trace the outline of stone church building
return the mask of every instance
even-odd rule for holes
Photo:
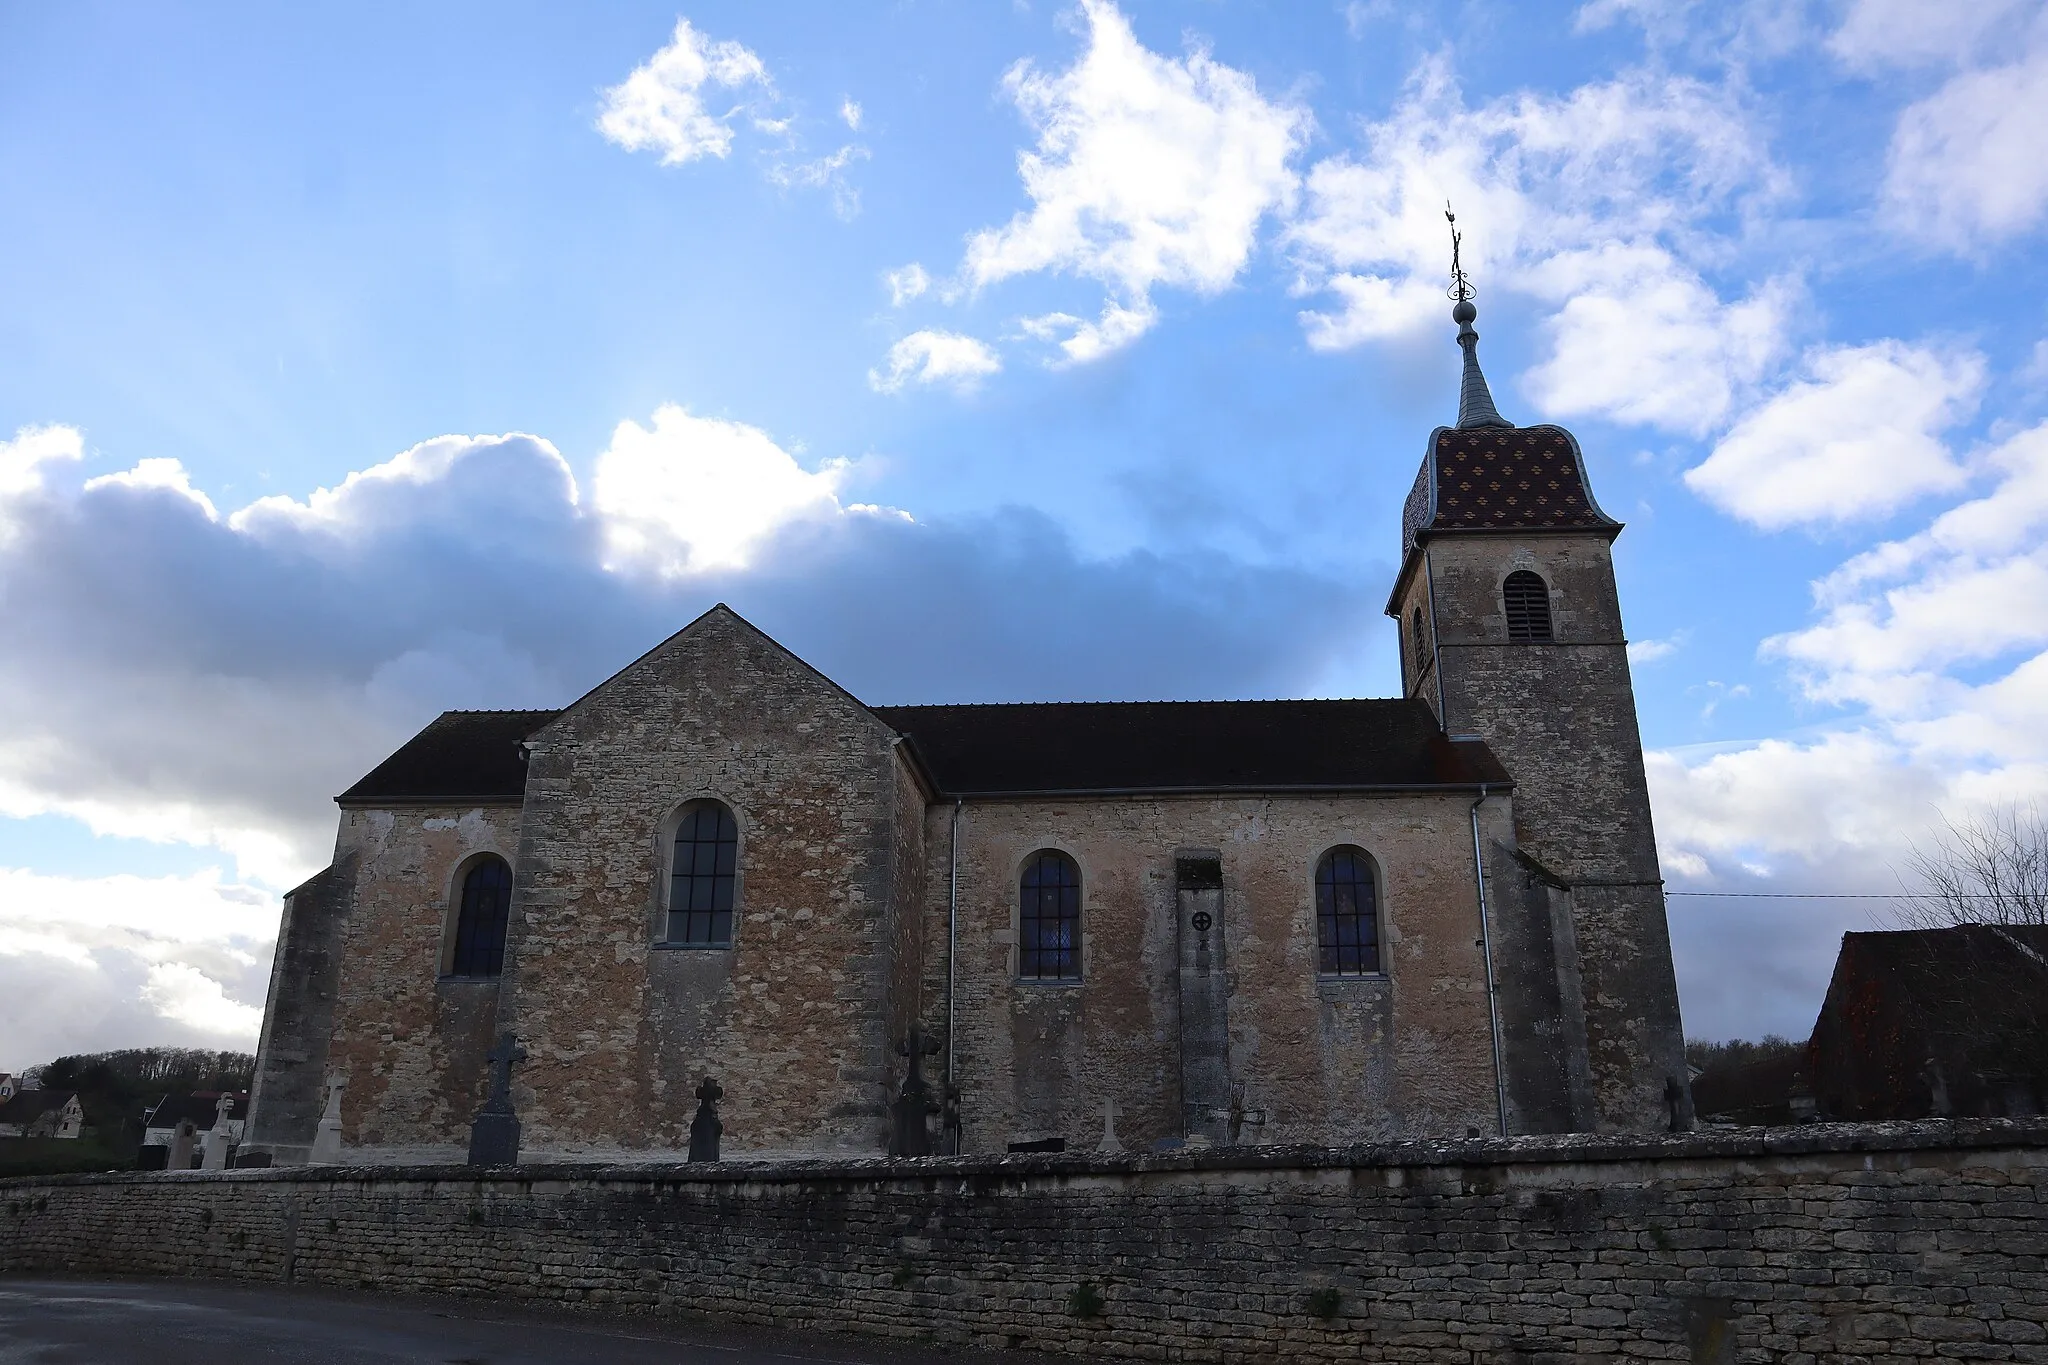
[[[1409,1136],[1639,1130],[1689,1124],[1682,1034],[1610,543],[1623,528],[1596,505],[1578,442],[1559,426],[1515,427],[1498,415],[1479,369],[1470,303],[1458,304],[1463,385],[1457,424],[1431,432],[1402,521],[1401,566],[1386,607],[1400,630],[1403,696],[1366,700],[868,706],[721,604],[559,712],[446,712],[343,794],[334,863],[285,898],[246,1143],[285,1164],[308,1158],[332,1079],[349,1161],[461,1160],[486,1084],[485,1052],[508,1030],[527,1052],[512,1085],[529,1159],[680,1160],[703,1077],[721,1083],[726,1156],[883,1153],[912,1047],[941,1095],[927,1131],[934,1150],[1094,1149],[1110,1110],[1123,1144],[1352,1142]]]

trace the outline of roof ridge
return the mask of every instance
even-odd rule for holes
[[[889,711],[952,709],[972,707],[999,708],[1048,708],[1158,706],[1332,705],[1339,704],[1404,703],[1409,699],[1396,697],[1308,697],[1304,698],[1227,698],[1115,700],[1007,701],[1001,702],[875,703],[872,709]]]

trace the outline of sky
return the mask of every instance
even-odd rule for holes
[[[1670,899],[1674,956],[1690,1035],[1806,1035],[1843,931],[1886,926],[1886,901],[1785,899],[1786,892],[1888,893],[1940,820],[2048,793],[2048,173],[2035,123],[2048,103],[2048,10],[2040,0],[1429,3],[1218,0],[288,7],[0,3],[0,1070],[90,1048],[255,1044],[283,892],[328,861],[338,793],[442,709],[559,706],[722,599],[869,702],[1370,696],[1399,692],[1395,626],[1381,614],[1398,555],[1398,515],[1431,427],[1455,418],[1445,202],[1456,207],[1495,399],[1510,421],[1568,424],[1622,533],[1615,550],[1665,877]]]

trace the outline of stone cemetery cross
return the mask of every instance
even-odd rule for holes
[[[723,1126],[715,1108],[723,1095],[723,1089],[715,1079],[707,1076],[695,1092],[700,1104],[691,1124],[688,1162],[716,1162],[720,1160],[720,1140]]]
[[[472,1165],[516,1165],[518,1159],[520,1127],[510,1096],[511,1071],[514,1063],[526,1061],[528,1054],[511,1031],[501,1033],[496,1044],[486,1055],[491,1077],[489,1096],[473,1120],[468,1162]]]
[[[899,1156],[928,1156],[932,1154],[927,1118],[940,1110],[921,1072],[921,1058],[939,1052],[938,1040],[926,1038],[920,1026],[914,1022],[905,1041],[896,1050],[908,1060],[907,1073],[900,1095],[894,1106],[895,1128],[893,1154]]]
[[[213,1126],[205,1135],[202,1168],[206,1170],[226,1170],[230,1131],[228,1127],[229,1115],[233,1107],[233,1097],[223,1093],[216,1101],[216,1116]]]
[[[1114,1098],[1105,1098],[1103,1102],[1103,1134],[1096,1150],[1101,1153],[1120,1153],[1125,1150],[1115,1131],[1115,1120],[1121,1113],[1120,1107]]]
[[[489,1097],[486,1102],[486,1109],[501,1112],[511,1112],[510,1085],[513,1064],[527,1060],[528,1055],[525,1049],[519,1045],[514,1034],[507,1032],[501,1034],[497,1043],[486,1055],[491,1077]]]

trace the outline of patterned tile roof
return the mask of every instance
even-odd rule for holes
[[[1561,427],[1543,425],[1531,427],[1437,428],[1430,447],[1403,511],[1403,555],[1414,549],[1420,532],[1618,527],[1593,500],[1576,440]]]

